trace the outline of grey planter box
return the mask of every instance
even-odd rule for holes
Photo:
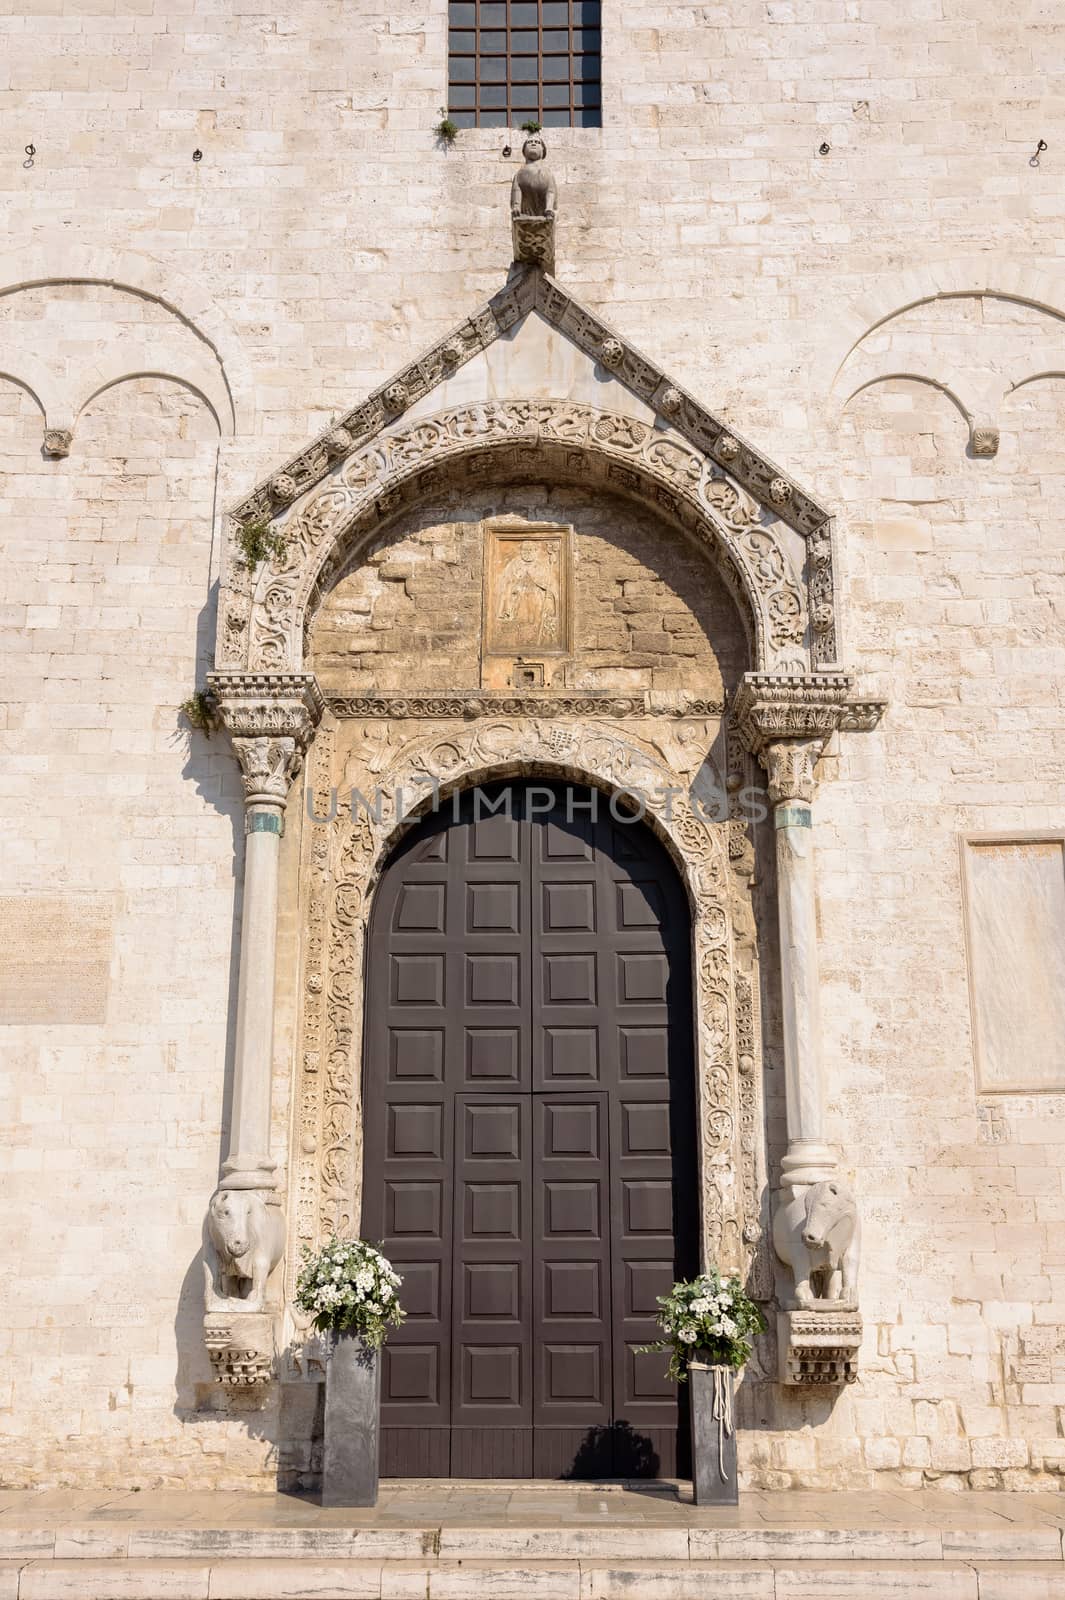
[[[378,1497],[380,1392],[381,1374],[380,1352],[365,1345],[360,1335],[353,1333],[336,1333],[327,1367],[325,1391],[325,1427],[322,1477],[322,1504],[326,1507],[369,1507],[375,1505]]]
[[[703,1362],[691,1361],[689,1367],[693,1489],[694,1502],[698,1505],[736,1505],[738,1501],[738,1474],[737,1443],[734,1421],[734,1372],[731,1368],[715,1367]]]

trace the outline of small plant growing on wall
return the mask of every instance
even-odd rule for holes
[[[249,570],[253,570],[265,560],[273,558],[281,554],[285,547],[286,539],[282,531],[272,528],[268,518],[260,517],[241,525],[236,538],[243,556],[243,565]]]
[[[191,727],[209,737],[215,726],[215,711],[214,702],[210,694],[204,691],[198,691],[182,703],[179,710]]]
[[[435,131],[437,136],[442,143],[449,146],[455,143],[459,130],[458,126],[448,115],[444,107],[439,107],[441,120],[437,125]]]
[[[533,118],[524,122],[520,125],[521,131],[531,136],[542,131],[542,124]]]

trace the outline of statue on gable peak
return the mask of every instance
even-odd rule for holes
[[[525,164],[514,176],[511,187],[511,212],[513,220],[522,217],[540,217],[550,220],[555,218],[557,207],[557,186],[553,174],[545,164],[546,146],[540,133],[533,133],[525,140],[522,151]]]

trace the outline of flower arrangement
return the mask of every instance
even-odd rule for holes
[[[715,1267],[693,1280],[675,1283],[669,1295],[657,1297],[661,1309],[659,1321],[665,1337],[643,1350],[669,1352],[668,1376],[675,1381],[686,1382],[688,1362],[694,1359],[705,1360],[709,1365],[737,1368],[743,1366],[752,1354],[752,1337],[766,1330],[765,1320],[760,1309],[746,1294],[739,1278],[723,1279]]]
[[[312,1314],[315,1331],[356,1332],[372,1348],[379,1349],[386,1340],[388,1326],[398,1326],[406,1316],[396,1295],[402,1280],[385,1257],[373,1246],[363,1241],[346,1241],[333,1238],[316,1254],[304,1248],[304,1259],[297,1282],[296,1304],[300,1310]]]

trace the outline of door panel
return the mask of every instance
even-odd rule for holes
[[[684,1421],[660,1356],[642,1356],[636,1348],[656,1336],[656,1297],[698,1266],[688,911],[683,890],[663,849],[646,829],[610,818],[605,797],[574,786],[516,783],[463,796],[408,834],[385,871],[374,908],[368,958],[365,1087],[364,1234],[379,1239],[403,1275],[408,1320],[386,1347],[383,1366],[382,1464],[388,1474],[483,1477],[669,1475],[685,1470]]]

